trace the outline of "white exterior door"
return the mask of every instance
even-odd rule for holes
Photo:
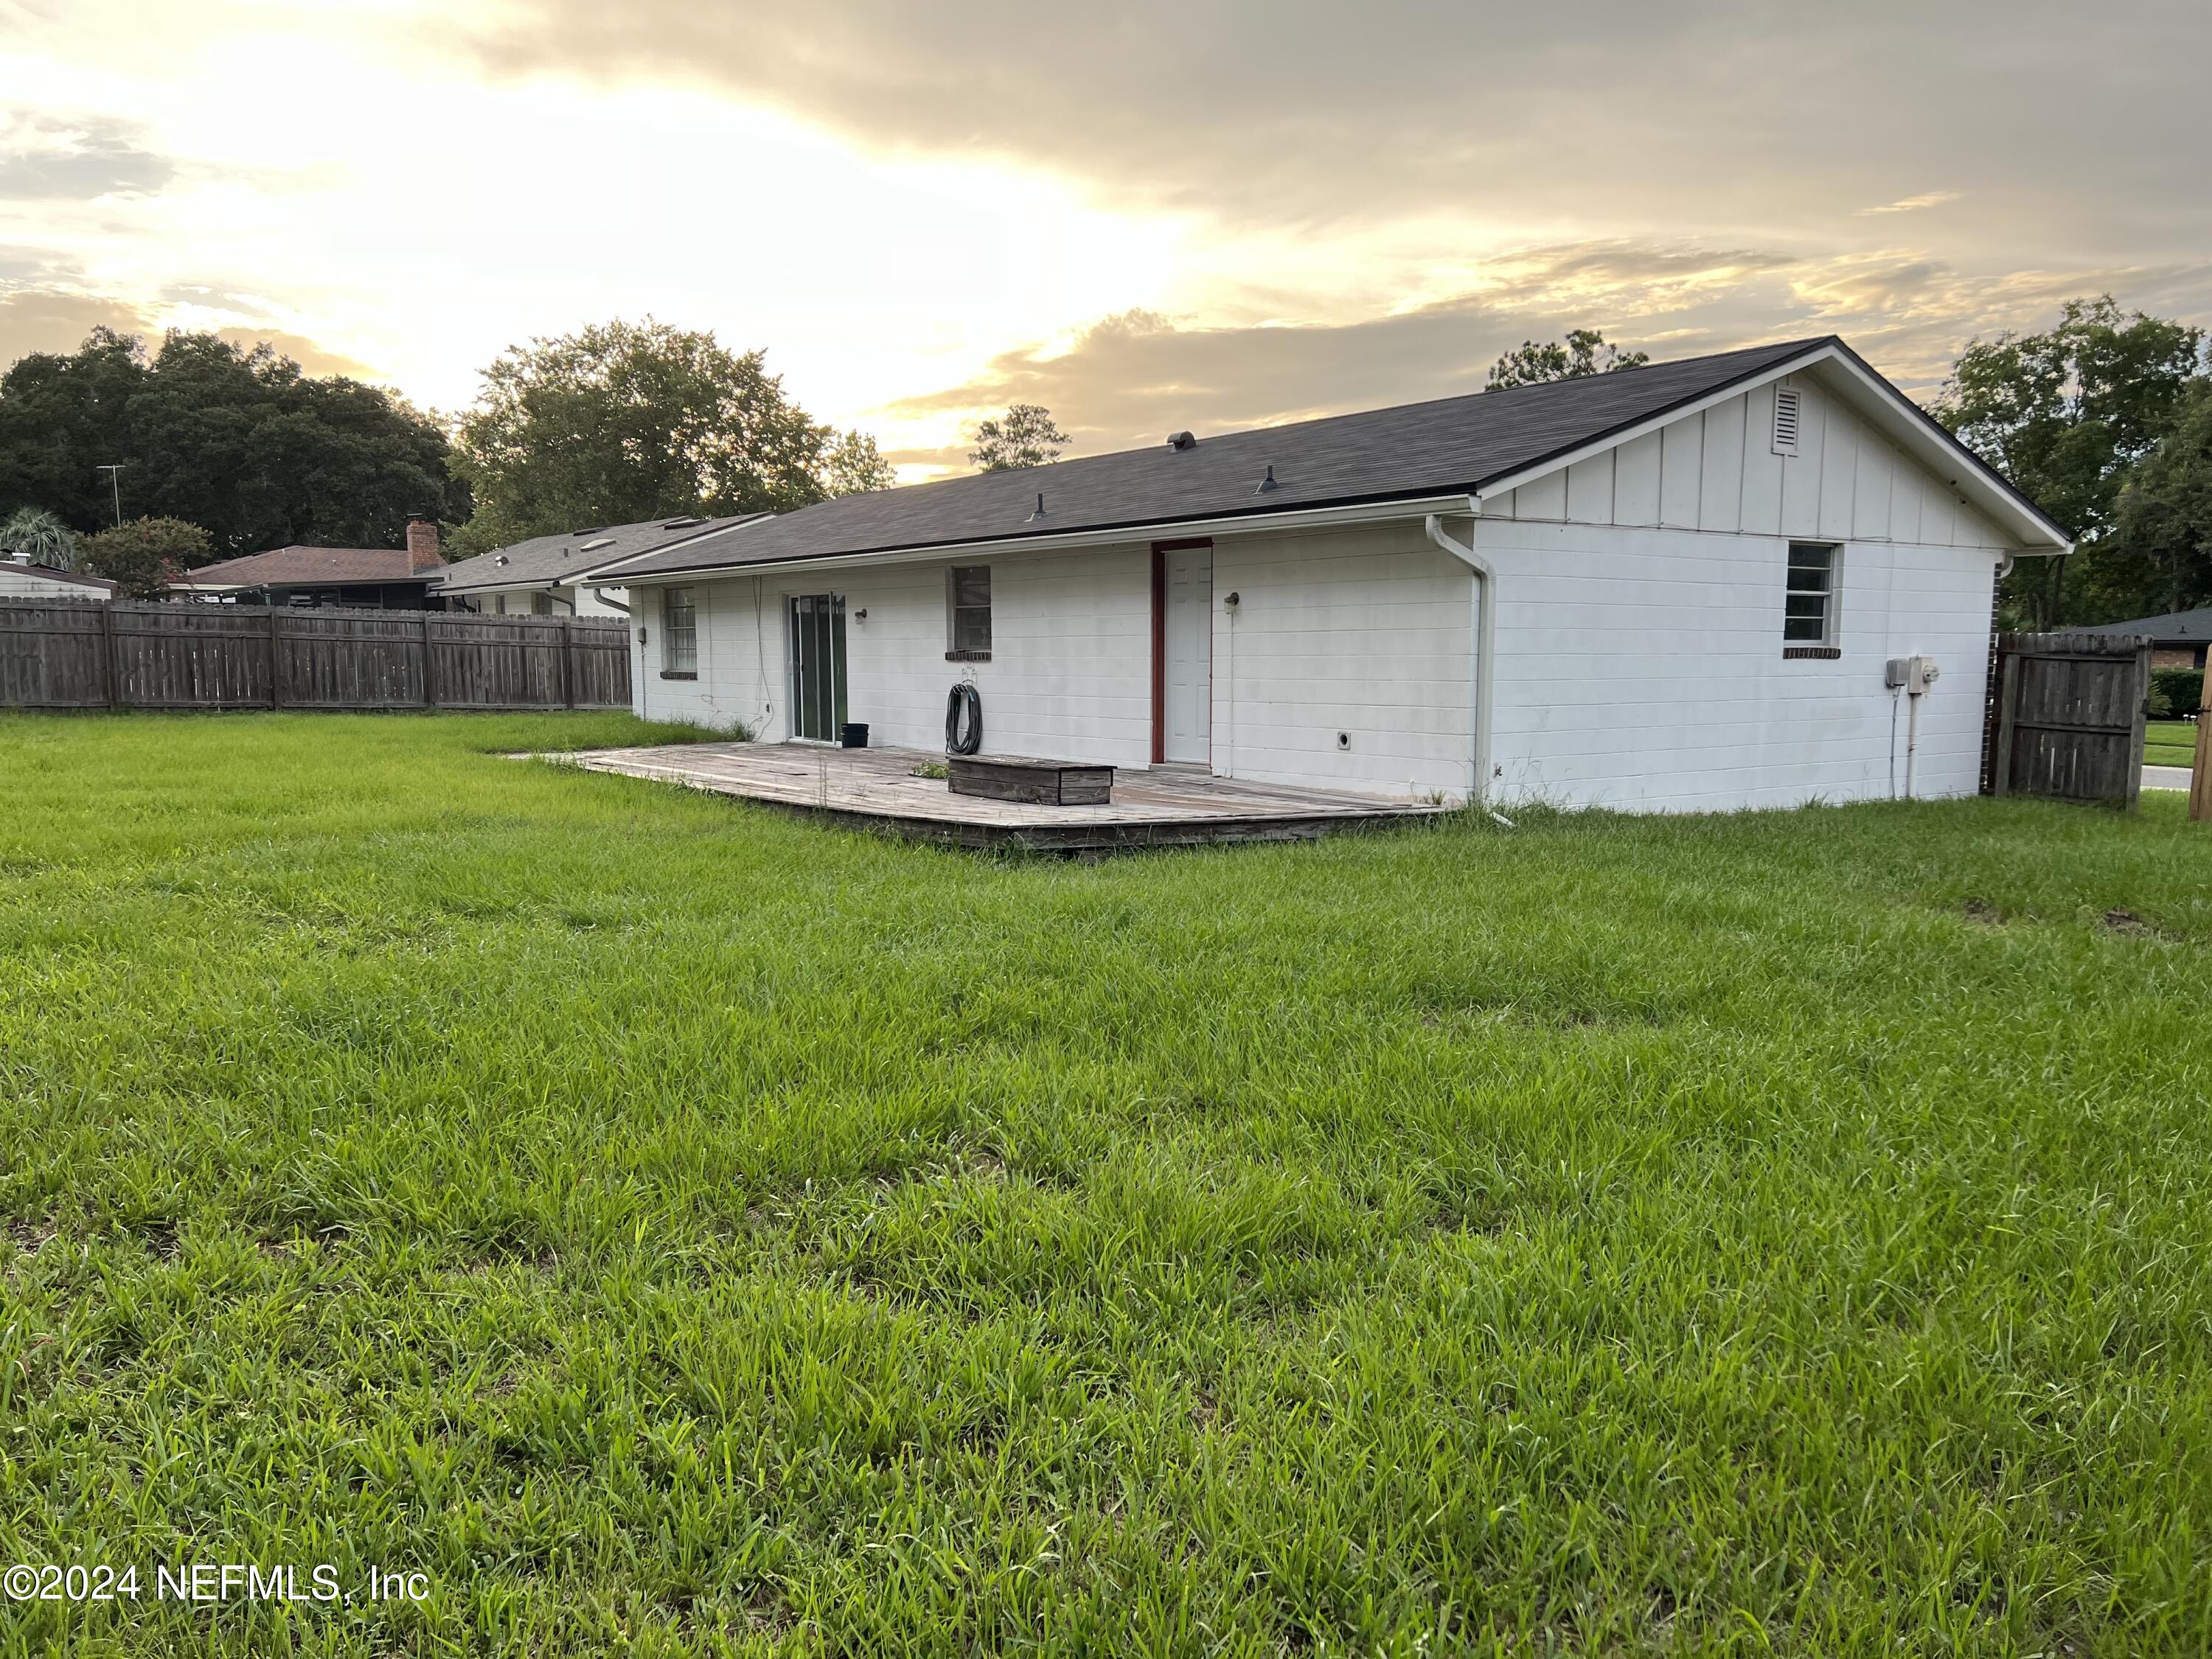
[[[1210,759],[1211,642],[1212,549],[1205,546],[1169,550],[1164,554],[1165,593],[1163,755],[1165,761],[1207,763]]]

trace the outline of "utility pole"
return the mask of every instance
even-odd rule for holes
[[[112,489],[116,526],[119,527],[122,522],[119,491],[119,473],[124,468],[124,464],[103,464],[96,466],[94,470],[107,472],[110,476]]]

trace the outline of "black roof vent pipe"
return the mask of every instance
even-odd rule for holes
[[[1262,495],[1276,491],[1279,488],[1270,463],[1267,468],[1265,478],[1255,487],[1255,495]]]
[[[1034,511],[1027,521],[1036,522],[1048,517],[1044,502],[1043,492],[1038,492],[1036,495],[1036,504]]]

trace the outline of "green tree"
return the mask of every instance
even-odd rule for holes
[[[1055,425],[1048,409],[1036,404],[1015,403],[1000,417],[980,422],[975,433],[976,447],[969,458],[980,472],[1025,469],[1058,460],[1071,439]]]
[[[2021,560],[2006,583],[2005,604],[2036,629],[2094,617],[2076,615],[2069,593],[2069,565],[2085,566],[2079,586],[2088,601],[2118,573],[2099,568],[2114,550],[2115,511],[2128,473],[2172,425],[2185,386],[2197,369],[2202,333],[2192,326],[2121,311],[2110,295],[2066,303],[2057,327],[2039,335],[2004,335],[1969,343],[1931,410],[1938,420],[2076,537],[2079,551],[2069,558]]]
[[[730,352],[709,332],[683,330],[648,319],[637,325],[618,320],[507,349],[485,372],[480,400],[459,422],[457,464],[473,489],[477,515],[454,541],[457,555],[476,553],[532,536],[665,516],[791,510],[826,498],[835,468],[840,483],[881,477],[872,442],[853,434],[842,440],[809,417],[765,368],[763,351]]]
[[[1494,391],[1642,367],[1650,362],[1647,354],[1639,350],[1626,350],[1606,343],[1601,331],[1577,329],[1570,331],[1564,343],[1524,341],[1519,348],[1504,354],[1491,368],[1485,391]]]
[[[469,497],[449,474],[447,439],[437,424],[391,393],[353,380],[312,378],[264,343],[247,350],[210,335],[172,331],[150,357],[142,340],[98,329],[75,354],[31,354],[0,376],[0,512],[26,503],[50,506],[78,531],[93,532],[110,521],[112,496],[100,465],[123,464],[121,488],[128,508],[142,515],[183,520],[209,530],[211,557],[225,557],[290,543],[399,546],[410,514],[428,510],[451,520],[466,518]]]
[[[24,507],[15,511],[0,526],[0,549],[53,569],[73,569],[76,553],[76,537],[58,516],[40,508]]]
[[[880,453],[872,436],[850,429],[826,445],[820,471],[821,483],[829,496],[840,496],[894,488],[896,479],[894,469]]]
[[[2097,596],[2112,620],[2191,609],[2212,603],[2212,380],[2200,375],[2187,385],[2168,430],[2154,450],[2132,468],[2118,495],[2112,548],[2100,557],[2108,591]]]
[[[211,561],[214,543],[204,528],[172,518],[140,518],[94,534],[83,544],[81,567],[90,573],[116,581],[128,598],[153,599],[161,598],[166,585],[185,570]]]

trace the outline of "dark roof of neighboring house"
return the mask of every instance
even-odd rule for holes
[[[741,548],[706,543],[665,550],[626,564],[621,574],[634,577],[1079,532],[1097,532],[1261,514],[1474,492],[1743,383],[1782,372],[1794,361],[1836,353],[1887,386],[1833,336],[1750,348],[1632,369],[1201,438],[1188,449],[1170,444],[840,498],[791,513],[744,532]],[[1926,438],[1978,468],[1982,465],[1916,407],[1904,404]],[[2033,514],[2033,507],[1998,479],[1996,487]],[[1277,488],[1258,489],[1271,466]],[[1045,517],[1030,517],[1042,492]]]
[[[415,569],[408,549],[365,549],[293,545],[191,568],[170,586],[185,588],[217,587],[242,588],[337,584],[355,585],[426,580],[447,567],[441,565]]]
[[[2165,615],[2069,630],[2099,635],[2140,635],[2148,636],[2158,646],[2197,645],[2212,643],[2212,606]]]
[[[118,583],[88,574],[61,569],[29,561],[7,559],[0,561],[0,571],[11,571],[35,576],[44,580],[84,586],[112,597],[119,591]]]
[[[604,568],[637,556],[708,537],[768,515],[748,514],[705,519],[678,517],[630,525],[598,527],[526,540],[447,567],[439,575],[436,591],[443,593],[557,585],[586,570]]]

